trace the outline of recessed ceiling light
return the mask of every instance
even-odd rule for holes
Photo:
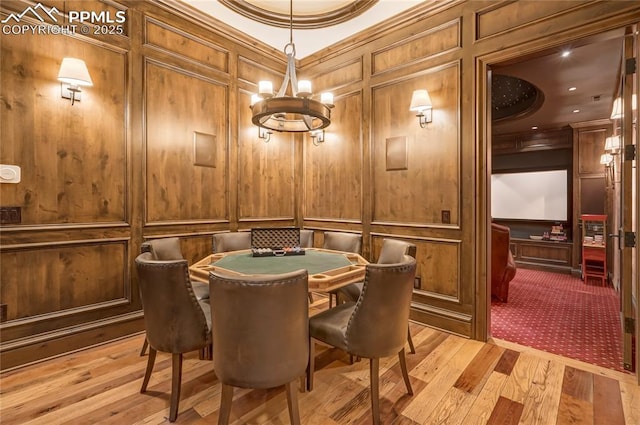
[[[579,109],[575,109],[571,112],[575,113],[579,113],[581,111]]]
[[[570,51],[566,50],[567,51],[563,51],[561,55],[563,58],[568,57],[571,53]]]
[[[538,126],[532,126],[531,129],[533,130],[537,130],[538,128]]]
[[[567,90],[572,91],[574,91],[578,88],[574,87],[571,87]]]

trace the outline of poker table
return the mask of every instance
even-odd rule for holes
[[[294,255],[253,257],[251,250],[236,251],[212,254],[193,264],[190,268],[191,279],[207,283],[209,282],[209,272],[213,271],[235,275],[246,276],[265,274],[278,274],[290,272],[301,269],[306,269],[309,275],[308,280],[309,291],[318,292],[329,292],[351,283],[364,280],[366,260],[358,254],[317,248],[307,248],[304,255]]]

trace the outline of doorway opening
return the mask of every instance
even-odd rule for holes
[[[599,234],[605,241],[609,268],[604,269],[605,281],[582,277],[583,214],[606,215],[615,223],[616,181],[605,164],[600,161],[606,139],[615,133],[615,123],[610,117],[620,79],[625,31],[620,28],[538,52],[492,64],[489,70],[492,120],[490,124],[492,177],[490,184],[491,221],[510,230],[509,248],[515,265],[515,276],[507,283],[508,293],[492,284],[492,295],[500,296],[491,300],[490,319],[492,337],[512,342],[619,371],[624,371],[622,356],[623,349],[620,316],[620,277],[614,266],[614,243],[610,243],[606,226]]]

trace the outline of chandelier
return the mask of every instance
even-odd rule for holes
[[[254,94],[251,99],[252,123],[269,133],[273,131],[284,132],[306,132],[322,130],[330,125],[330,110],[333,106],[333,95],[327,92],[321,93],[320,101],[312,99],[311,81],[305,80],[297,80],[295,66],[295,45],[293,41],[293,20],[292,6],[293,0],[290,0],[290,41],[285,46],[283,51],[287,57],[287,67],[282,84],[278,91],[274,96],[272,83],[268,81],[259,81],[258,94]],[[286,94],[287,88],[291,84],[292,97]]]

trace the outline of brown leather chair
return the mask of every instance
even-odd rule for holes
[[[208,300],[197,300],[189,278],[187,260],[155,261],[151,251],[139,255],[135,260],[138,274],[144,314],[144,319],[149,349],[148,361],[140,393],[145,393],[152,372],[157,351],[172,353],[172,384],[169,419],[173,423],[177,418],[180,395],[183,353],[205,348],[211,343],[211,315]]]
[[[300,231],[300,247],[305,248],[311,248],[313,247],[314,237],[314,230],[302,229]]]
[[[399,240],[384,238],[377,264],[390,264],[402,262],[404,255],[408,255],[415,258],[416,254],[416,245],[411,243]],[[362,293],[363,282],[357,282],[341,288],[336,291],[338,302],[356,302]],[[407,341],[409,345],[411,353],[415,354],[415,349],[409,328],[407,331]]]
[[[233,396],[233,387],[266,389],[285,384],[291,424],[300,424],[296,384],[297,380],[305,375],[308,359],[309,336],[307,295],[308,291],[308,275],[306,269],[294,272],[277,275],[234,276],[210,272],[210,284],[213,330],[213,358],[216,374],[222,384],[221,404],[218,424],[228,424]]]
[[[251,232],[228,232],[224,233],[213,234],[213,238],[212,248],[214,253],[228,252],[247,249],[251,248]]]
[[[163,261],[180,260],[184,260],[180,245],[180,239],[175,237],[145,241],[141,246],[141,252],[151,252],[153,260]],[[195,281],[191,282],[194,294],[198,300],[207,300],[209,297],[209,285],[203,282]],[[139,356],[144,356],[149,342],[145,339]],[[210,357],[210,353],[203,352],[202,356]]]
[[[516,265],[510,250],[510,228],[492,222],[491,229],[491,296],[503,302],[507,302],[510,282],[515,276],[516,272]]]
[[[360,234],[341,232],[326,231],[324,234],[323,248],[333,250],[356,253],[360,254],[361,250],[362,237]],[[333,307],[333,300],[335,297],[337,305],[337,291],[329,291],[329,307]]]
[[[371,404],[374,424],[380,424],[379,403],[379,358],[398,354],[401,370],[408,393],[413,394],[407,371],[404,346],[416,268],[416,260],[409,256],[403,256],[403,262],[394,264],[367,264],[362,296],[356,302],[347,302],[322,312],[310,318],[309,323],[310,343],[309,366],[307,372],[307,385],[309,390],[313,390],[314,360],[314,346],[317,341],[339,348],[352,355],[370,359]]]

